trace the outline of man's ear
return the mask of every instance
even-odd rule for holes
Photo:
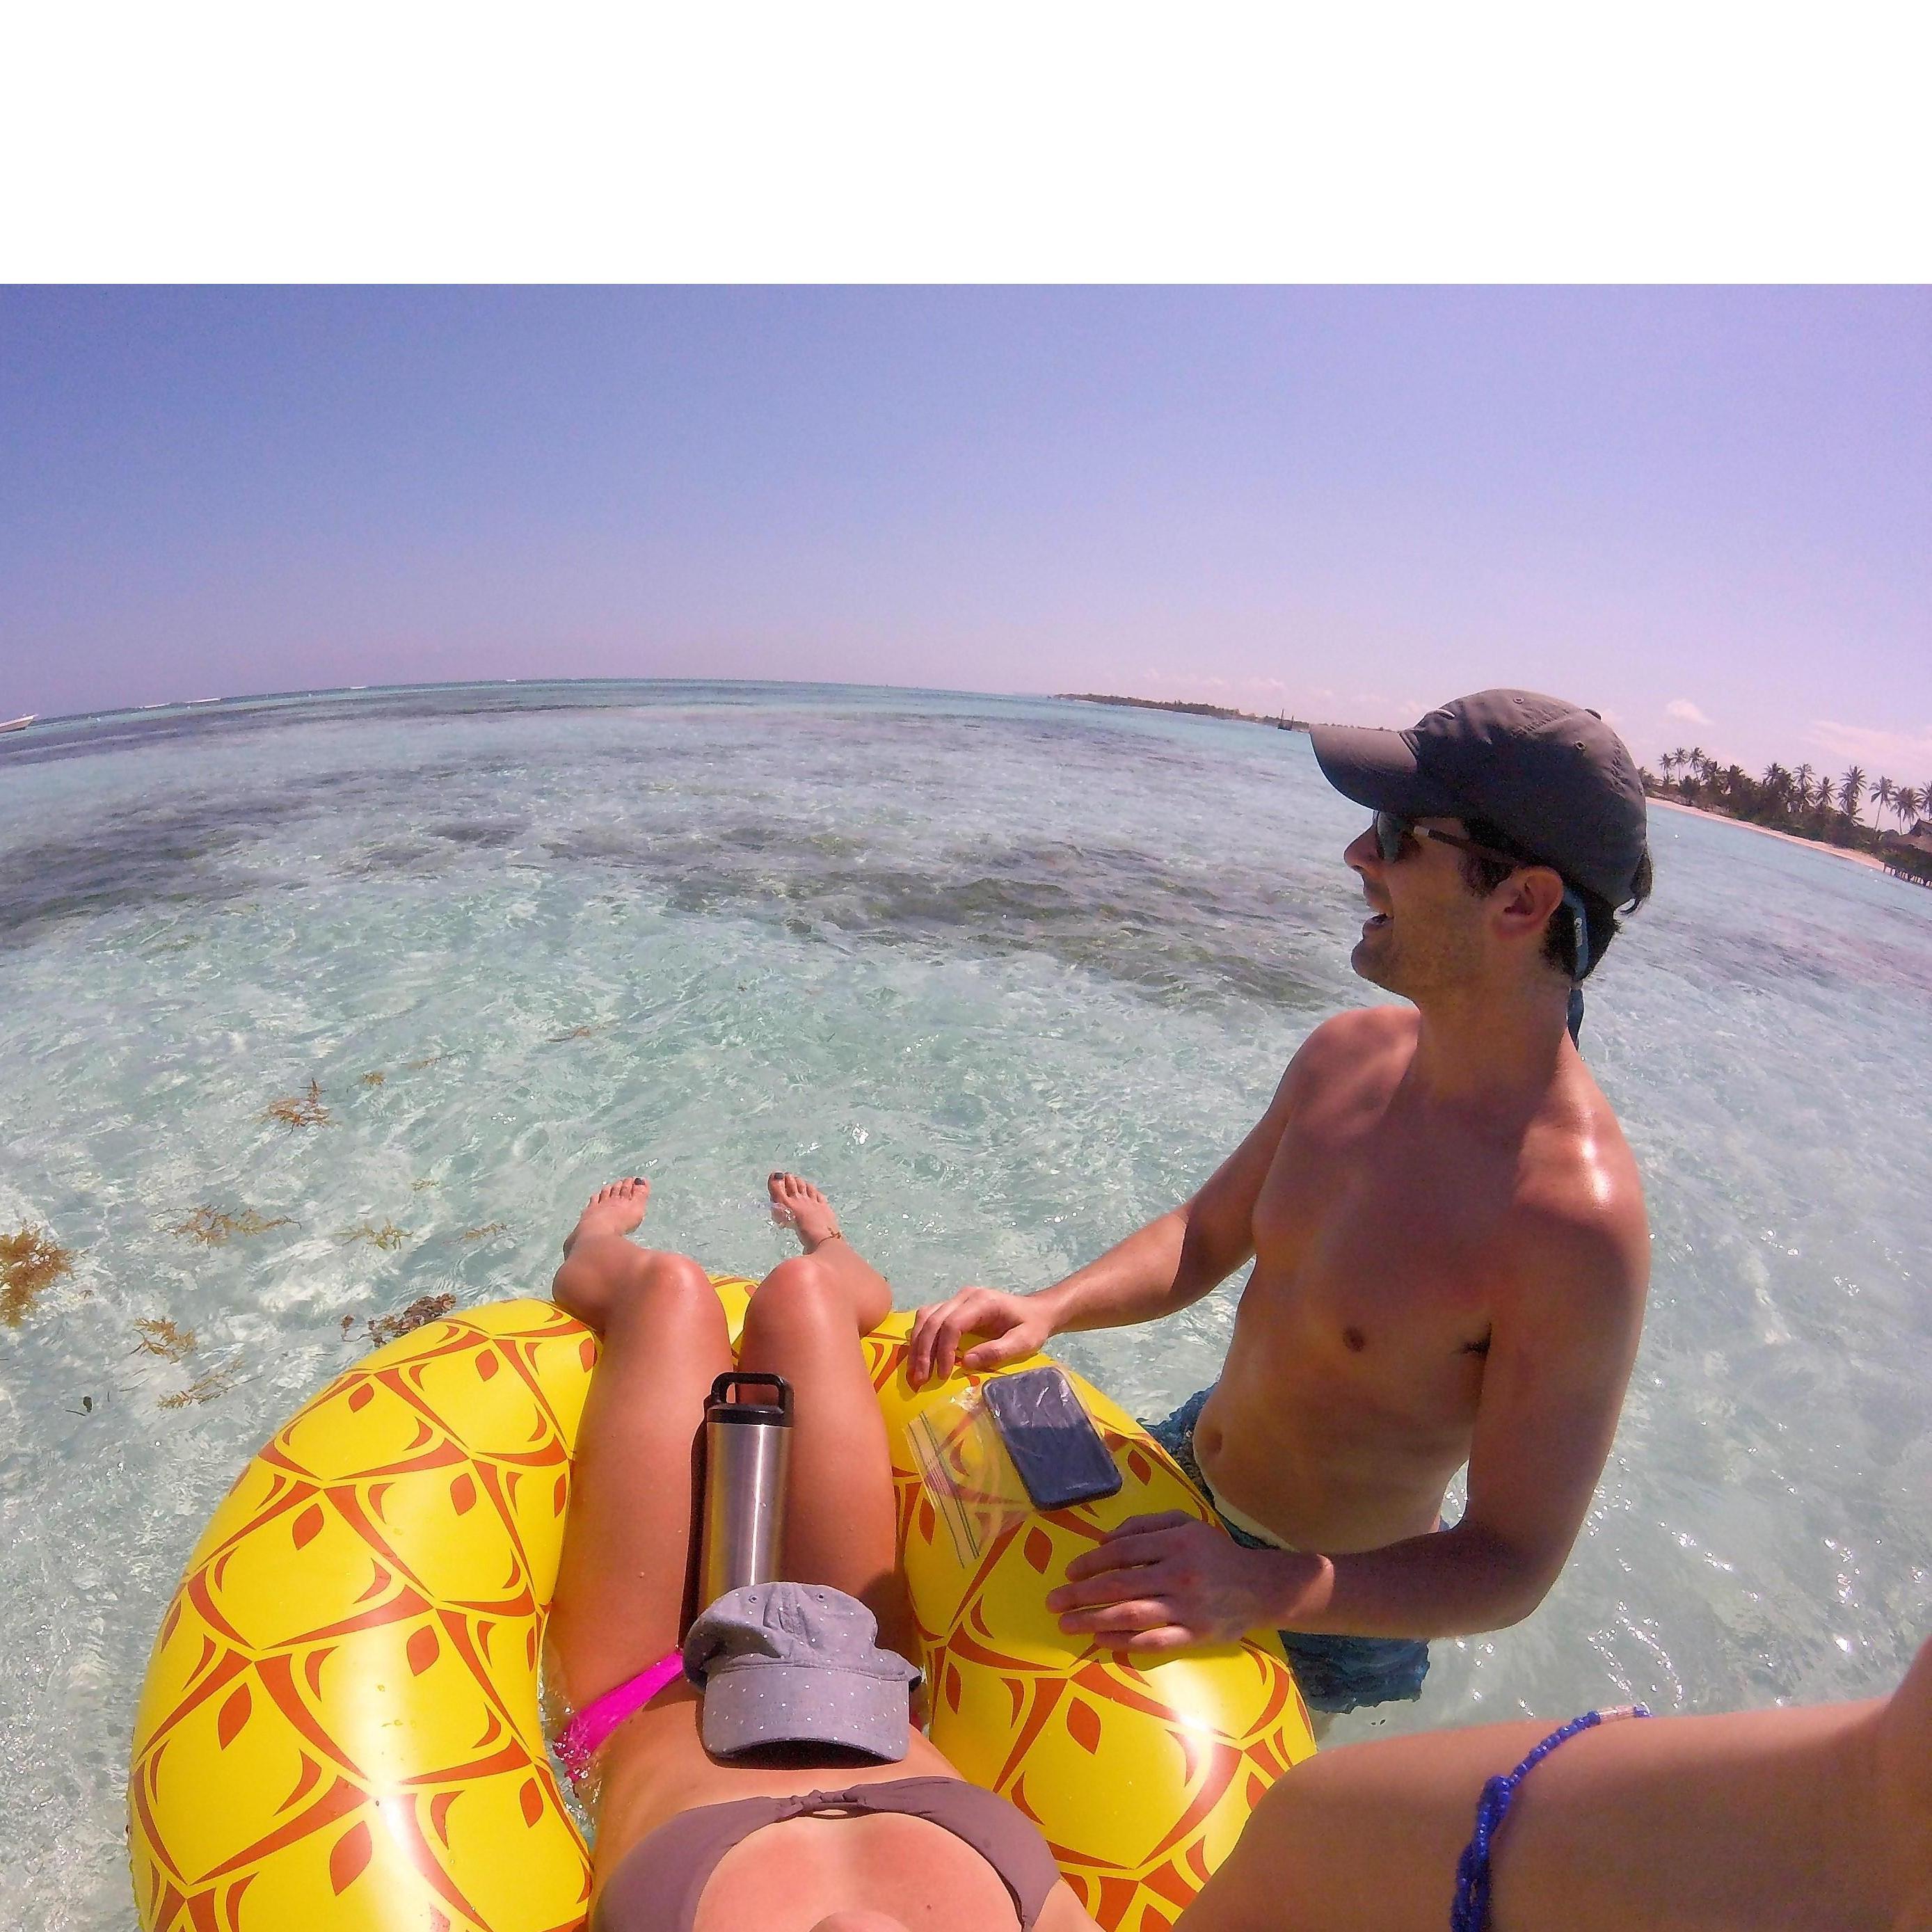
[[[1564,888],[1561,876],[1550,868],[1532,866],[1513,874],[1498,884],[1495,894],[1495,914],[1506,937],[1540,935],[1546,931],[1550,917],[1563,902]]]

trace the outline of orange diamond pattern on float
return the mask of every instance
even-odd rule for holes
[[[581,1923],[589,1894],[589,1862],[554,1780],[538,1718],[536,1681],[541,1619],[555,1585],[574,1435],[597,1349],[587,1330],[550,1305],[524,1300],[431,1324],[382,1349],[326,1388],[250,1462],[203,1533],[162,1625],[137,1714],[130,1787],[130,1850],[142,1924],[172,1932],[403,1927],[437,1932],[548,1932]]]
[[[1010,1799],[1041,1828],[1066,1877],[1101,1924],[1124,1932],[1154,1932],[1170,1924],[1232,1848],[1255,1803],[1282,1771],[1314,1751],[1307,1712],[1277,1641],[1268,1634],[1157,1661],[1065,1638],[1043,1603],[1072,1558],[1130,1516],[1178,1509],[1210,1520],[1206,1506],[1157,1444],[1107,1396],[1069,1374],[1124,1478],[1116,1496],[1060,1511],[1016,1514],[1000,1485],[976,1498],[969,1480],[955,1491],[968,1519],[962,1535],[935,1505],[908,1432],[920,1415],[957,1414],[963,1378],[914,1394],[902,1373],[909,1318],[895,1315],[866,1346],[893,1451],[902,1556],[927,1655],[932,1737],[965,1776]],[[1040,1365],[1038,1356],[1002,1372]]]
[[[542,1621],[555,1585],[575,1434],[597,1349],[589,1333],[548,1304],[518,1300],[434,1323],[382,1348],[325,1388],[250,1462],[198,1541],[161,1628],[137,1710],[129,1791],[130,1858],[141,1924],[157,1932],[557,1932],[584,1922],[590,1865],[544,1750],[537,1688]],[[895,1316],[867,1348],[892,1442],[903,1546],[932,1688],[932,1736],[965,1774],[1010,1797],[1041,1826],[1067,1875],[1105,1926],[1136,1932],[1167,1926],[1229,1848],[1260,1792],[1312,1746],[1299,1694],[1271,1640],[1138,1667],[1106,1652],[1071,1652],[1040,1602],[1067,1558],[1115,1521],[1144,1509],[1201,1507],[1157,1448],[1098,1392],[1080,1387],[1127,1480],[1115,1498],[1016,1523],[986,1511],[970,1561],[935,1510],[914,1465],[907,1424],[964,1384],[911,1394],[900,1370],[908,1318]],[[735,1327],[751,1284],[716,1278]]]

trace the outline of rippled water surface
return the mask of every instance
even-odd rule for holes
[[[474,1303],[544,1289],[559,1238],[591,1186],[619,1171],[652,1176],[655,1235],[721,1267],[758,1271],[784,1251],[757,1208],[761,1175],[786,1164],[819,1178],[908,1306],[970,1280],[1042,1286],[1189,1191],[1255,1118],[1296,1044],[1323,1014],[1370,997],[1346,968],[1360,902],[1338,854],[1362,818],[1322,783],[1305,737],[1246,725],[1049,703],[793,687],[604,685],[445,688],[202,707],[52,725],[0,742],[0,1234],[37,1223],[77,1252],[74,1270],[1,1335],[0,1922],[129,1932],[122,1789],[134,1700],[159,1617],[196,1532],[245,1459],[284,1417],[367,1345],[364,1322],[433,1293]],[[1890,1687],[1932,1620],[1932,1195],[1924,1180],[1932,1138],[1932,892],[1734,827],[1654,812],[1659,890],[1597,976],[1584,1043],[1645,1172],[1656,1250],[1649,1322],[1612,1461],[1562,1582],[1524,1626],[1440,1646],[1424,1700],[1337,1736],[1641,1698],[1664,1710],[1870,1694]],[[1228,1289],[1164,1328],[1067,1339],[1065,1357],[1143,1412],[1163,1408],[1213,1377],[1232,1318]],[[314,1084],[324,1122],[286,1126],[264,1111]],[[140,1351],[142,1322],[194,1333],[182,1360]]]

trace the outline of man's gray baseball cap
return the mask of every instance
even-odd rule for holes
[[[692,1625],[682,1649],[685,1674],[704,1688],[701,1736],[707,1751],[725,1757],[769,1744],[808,1744],[843,1747],[885,1762],[903,1760],[909,1748],[908,1691],[921,1681],[921,1672],[897,1654],[877,1646],[877,1621],[861,1602],[833,1588],[774,1581],[746,1586],[718,1598]]]
[[[1553,697],[1515,689],[1492,689],[1459,698],[1432,712],[1407,730],[1332,726],[1312,729],[1313,750],[1324,776],[1344,796],[1370,808],[1412,819],[1442,817],[1485,820],[1516,847],[1618,908],[1634,896],[1647,845],[1646,798],[1635,766],[1619,736],[1596,712]]]

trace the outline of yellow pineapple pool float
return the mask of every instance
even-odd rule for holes
[[[136,1718],[129,1792],[131,1862],[141,1924],[149,1932],[565,1932],[587,1914],[590,1863],[547,1756],[537,1700],[542,1624],[556,1582],[574,1438],[598,1346],[589,1331],[549,1303],[519,1300],[436,1322],[380,1349],[324,1388],[251,1461],[200,1538],[159,1633]],[[895,1314],[865,1346],[891,1441],[902,1552],[925,1650],[934,1740],[968,1778],[1007,1797],[1038,1824],[1088,1910],[1114,1932],[1166,1928],[1226,1853],[1268,1784],[1313,1749],[1305,1706],[1272,1636],[1136,1665],[1123,1652],[1071,1648],[1042,1600],[1073,1555],[1128,1516],[1159,1509],[1204,1510],[1162,1450],[1104,1395],[1076,1382],[1124,1479],[1115,1496],[1048,1514],[1016,1512],[974,1484],[974,1434],[956,1426],[969,1377],[912,1392],[902,1370],[910,1317]],[[752,1284],[716,1278],[735,1329]]]

